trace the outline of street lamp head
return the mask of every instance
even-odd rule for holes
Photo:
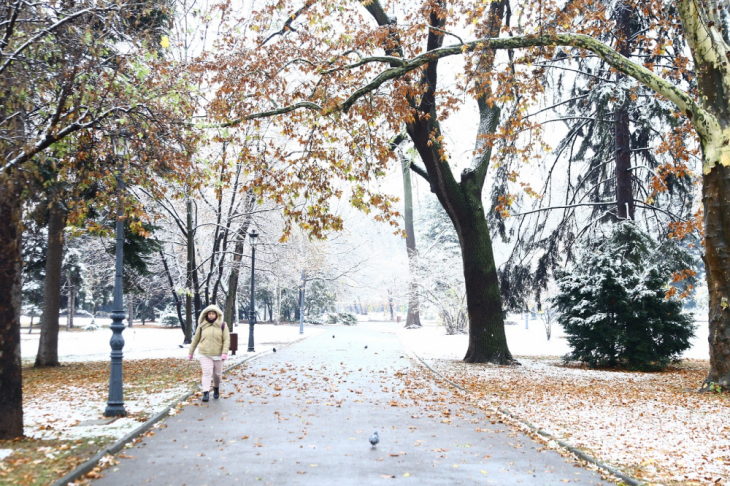
[[[251,245],[254,246],[257,244],[258,237],[259,235],[254,228],[249,234],[250,242]]]

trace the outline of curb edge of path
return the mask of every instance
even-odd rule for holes
[[[577,448],[555,437],[550,433],[538,427],[530,422],[519,417],[515,414],[507,409],[498,406],[497,411],[527,427],[542,436],[553,441],[560,446],[579,458],[603,470],[620,479],[629,486],[646,486],[647,483],[642,482],[616,469],[589,455]],[[467,389],[450,380],[433,368],[427,363],[415,352],[407,348],[407,352],[415,357],[433,373],[454,387],[468,394],[471,393]]]
[[[131,431],[108,447],[99,451],[88,460],[61,478],[52,483],[51,486],[66,486],[70,483],[74,482],[93,470],[101,459],[107,455],[113,455],[121,451],[126,444],[150,429],[158,422],[168,416],[170,411],[180,403],[186,400],[196,392],[200,385],[196,385],[192,390],[188,391],[174,399],[159,412],[150,418],[138,427]],[[247,357],[240,361],[230,366],[223,371],[225,373],[239,367],[245,363],[273,352],[268,350]]]

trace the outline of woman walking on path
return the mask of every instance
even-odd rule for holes
[[[213,379],[214,399],[219,398],[219,389],[222,373],[223,363],[226,359],[230,344],[230,336],[228,327],[223,321],[223,312],[216,305],[210,305],[203,310],[199,317],[198,326],[191,344],[188,357],[192,361],[195,350],[199,345],[199,358],[202,370],[203,403],[209,401],[209,393],[211,378]]]

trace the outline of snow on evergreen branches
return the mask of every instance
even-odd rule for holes
[[[580,257],[572,272],[561,275],[558,281],[559,292],[554,301],[559,313],[558,321],[564,328],[573,351],[564,359],[583,361],[594,367],[607,366],[643,370],[661,369],[688,348],[695,329],[691,318],[682,312],[681,303],[674,296],[667,298],[667,290],[675,269],[692,261],[688,252],[672,241],[661,246],[632,222],[627,221],[614,224],[606,234],[582,242],[579,251]]]

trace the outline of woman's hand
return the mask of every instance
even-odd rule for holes
[[[191,354],[189,354],[188,357],[189,360],[192,360],[193,359],[193,355]]]
[[[221,356],[222,361],[226,361],[228,356],[227,355],[226,353],[223,353]]]

